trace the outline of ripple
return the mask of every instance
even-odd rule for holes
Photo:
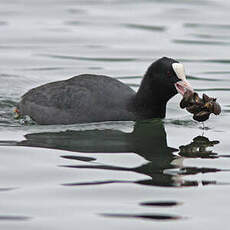
[[[0,144],[0,146],[17,146],[17,142],[15,141],[9,141],[11,140],[7,141],[2,141],[1,139]],[[0,190],[1,192],[1,188]]]
[[[191,80],[195,80],[208,81],[225,81],[222,79],[217,79],[209,78],[205,78],[197,77],[189,75],[186,75],[186,78]]]
[[[199,45],[221,45],[225,46],[230,45],[230,42],[215,41],[203,40],[188,40],[178,39],[174,39],[173,42],[175,43],[184,44]]]
[[[88,67],[88,69],[93,70],[102,70],[104,68],[100,67]]]
[[[197,91],[230,91],[230,88],[200,88],[198,89],[194,89]]]
[[[211,5],[216,4],[210,1],[203,0],[199,0],[188,1],[180,0],[174,0],[173,3],[174,4],[179,4],[194,5],[203,5],[208,6],[206,5]],[[169,4],[169,1],[167,0],[144,0],[147,2],[152,2],[150,3],[154,2],[162,4]],[[140,1],[135,0],[138,2]]]
[[[67,13],[68,12],[71,14],[78,14],[76,15],[82,14],[80,15],[86,14],[87,11],[83,9],[76,9],[70,8],[72,9],[67,9]]]
[[[153,202],[144,202],[140,203],[140,205],[145,206],[149,206],[153,207],[151,206],[156,207],[154,206],[159,207],[157,206],[164,207],[170,207],[175,206],[183,204],[182,203],[174,201],[157,201]]]
[[[230,113],[230,110],[226,109],[221,110],[225,113]]]
[[[22,78],[22,76],[13,74],[9,74],[1,73],[0,76],[0,78],[8,78],[6,79],[11,78]]]
[[[84,24],[83,23],[83,22],[75,20],[73,21],[69,21],[65,22],[65,24],[70,25],[72,25],[76,26]]]
[[[140,76],[122,76],[118,77],[115,78],[119,79],[139,79],[143,77]]]
[[[7,188],[0,188],[0,192],[12,191],[13,190],[14,190],[18,188],[14,188],[8,187],[10,188],[5,187]]]
[[[77,156],[69,155],[65,156],[67,155],[63,156],[60,157],[71,160],[84,161],[84,162],[95,161],[96,159],[97,158],[87,157]]]
[[[194,33],[195,34],[191,34],[191,36],[200,38],[209,39],[222,39],[229,40],[229,36],[223,35],[219,35],[213,34],[215,35],[208,34]]]
[[[184,120],[186,119],[181,120],[175,119],[166,119],[165,118],[164,123],[169,124],[182,126],[191,127],[195,127],[193,126],[199,124],[195,121],[188,119],[190,120]]]
[[[124,24],[124,26],[128,28],[132,28],[137,29],[150,31],[154,32],[158,31],[159,32],[163,32],[167,29],[166,28],[165,26],[158,26],[148,25],[132,24]]]
[[[36,68],[26,68],[21,70],[28,71],[47,71],[62,70],[66,68],[63,67],[40,67]]]
[[[139,59],[133,58],[119,58],[103,57],[105,58],[99,57],[79,57],[73,56],[57,55],[40,55],[42,56],[51,57],[49,58],[64,59],[76,60],[89,61],[94,61],[111,62],[131,62],[136,61]]]
[[[129,181],[117,180],[109,180],[105,181],[101,181],[87,182],[71,183],[67,183],[61,184],[64,186],[85,186],[100,185],[108,184],[119,183],[129,183]]]
[[[181,62],[197,63],[211,63],[226,64],[230,64],[230,59],[176,59]]]
[[[159,214],[115,214],[105,213],[100,215],[103,215],[101,216],[108,217],[125,218],[134,218],[147,219],[152,220],[159,221],[176,220],[184,218],[180,216],[171,215]]]
[[[16,106],[17,104],[17,102],[7,99],[3,99],[2,101],[0,96],[0,108],[12,108]]]
[[[230,29],[230,25],[228,24],[212,24],[204,23],[206,24],[200,23],[184,23],[184,27],[195,28],[210,28],[221,29],[225,29],[229,30]]]
[[[25,221],[31,219],[31,217],[24,216],[10,215],[0,215],[0,221]]]
[[[4,26],[8,24],[6,21],[0,21],[0,26]]]
[[[226,75],[230,74],[230,71],[205,71],[207,72],[203,72],[200,74],[204,74],[217,75]]]

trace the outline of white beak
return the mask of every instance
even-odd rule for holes
[[[179,63],[174,63],[173,62],[172,67],[177,76],[181,81],[177,81],[179,82],[175,83],[175,86],[179,94],[184,95],[184,93],[188,90],[193,92],[194,91],[191,85],[190,84],[186,79],[186,77],[184,68],[183,64]]]

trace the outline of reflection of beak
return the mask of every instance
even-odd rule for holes
[[[187,80],[183,80],[181,81],[180,81],[176,83],[175,84],[176,89],[178,93],[179,93],[183,96],[186,91],[188,90],[193,92],[194,91],[192,87],[188,81]]]

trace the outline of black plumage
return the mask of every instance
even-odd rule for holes
[[[148,69],[144,76],[139,89],[137,93],[129,87],[116,79],[107,76],[99,75],[86,74],[73,77],[67,80],[54,82],[43,85],[33,89],[24,94],[18,106],[19,111],[23,115],[28,115],[39,124],[68,124],[107,121],[112,121],[137,120],[153,118],[164,118],[166,111],[166,105],[169,99],[173,97],[177,92],[176,88],[174,84],[180,80],[172,68],[172,64],[178,62],[170,58],[164,57],[154,62]]]

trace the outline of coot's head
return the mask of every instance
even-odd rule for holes
[[[153,63],[151,65],[148,69],[142,81],[139,89],[136,96],[135,100],[137,107],[139,111],[144,111],[149,114],[149,117],[153,116],[158,117],[164,117],[165,115],[166,104],[168,100],[178,93],[183,94],[188,90],[193,91],[191,86],[186,79],[186,77],[183,64],[182,64],[175,60],[167,57],[164,57],[159,59]]]
[[[176,94],[179,93],[183,96],[183,95],[186,91],[187,90],[193,91],[192,87],[186,79],[186,77],[183,64],[182,64],[175,60],[167,57],[163,57],[154,62],[148,69],[145,75],[142,83],[140,88],[144,87],[147,92],[147,88],[149,88],[155,96],[156,97],[163,100],[163,101],[167,101]]]
[[[146,74],[147,75],[149,75],[149,78],[156,83],[165,94],[174,94],[179,93],[183,95],[187,89],[193,91],[192,87],[186,79],[186,77],[183,64],[182,64],[175,60],[170,58],[164,57],[160,59],[159,59],[152,64],[149,68]]]

